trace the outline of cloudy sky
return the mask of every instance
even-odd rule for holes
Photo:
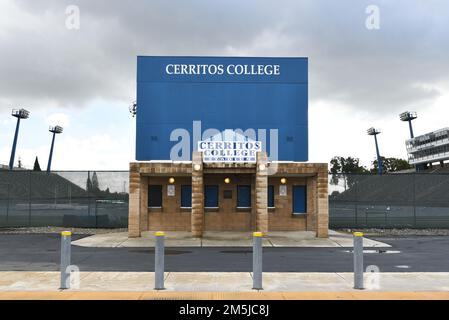
[[[0,164],[8,164],[15,123],[10,114],[12,108],[25,107],[31,111],[31,117],[22,123],[16,157],[20,157],[25,166],[32,167],[36,154],[45,169],[51,138],[47,125],[60,124],[66,129],[57,139],[52,169],[127,169],[129,161],[134,159],[134,120],[129,114],[128,107],[135,98],[136,55],[293,56],[309,56],[309,104],[310,162],[328,162],[333,155],[358,156],[366,166],[374,159],[374,141],[365,134],[367,127],[381,127],[382,133],[379,137],[381,152],[383,156],[406,157],[404,142],[408,135],[408,126],[398,120],[398,113],[408,109],[418,112],[419,118],[413,123],[417,134],[449,126],[449,3],[445,0],[414,1],[406,0],[384,1],[343,0],[277,1],[204,1],[90,0],[1,0],[0,9]],[[367,7],[374,5],[379,9],[379,29],[367,29]],[[71,29],[73,12],[69,10],[74,4],[80,10],[80,29]]]

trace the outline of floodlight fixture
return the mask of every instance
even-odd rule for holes
[[[13,109],[11,115],[19,119],[25,119],[29,118],[30,112],[27,110],[22,108],[20,109]]]
[[[405,111],[399,115],[401,121],[409,121],[413,120],[417,118],[417,113],[413,111]]]
[[[137,112],[137,102],[135,101],[133,101],[129,107],[129,111],[131,114],[133,118],[136,114]]]
[[[414,138],[414,134],[412,126],[412,121],[417,118],[417,113],[413,111],[405,111],[399,115],[401,121],[406,121],[409,123],[410,137],[412,139]]]
[[[59,134],[63,132],[63,127],[56,125],[58,126],[51,126],[49,127],[49,131],[56,134]]]
[[[367,130],[367,134],[370,135],[376,135],[381,133],[380,129],[372,127],[368,129]]]

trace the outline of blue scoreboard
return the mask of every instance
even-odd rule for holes
[[[288,161],[308,161],[308,58],[248,57],[141,56],[137,60],[137,95],[136,160],[191,160],[192,151],[197,149],[198,141],[220,139],[227,140],[235,138],[261,141],[263,150],[267,151],[271,160]]]

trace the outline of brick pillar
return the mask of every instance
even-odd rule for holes
[[[202,156],[201,152],[194,151],[192,155],[192,201],[191,224],[191,228],[192,236],[197,237],[202,237],[203,232],[204,216],[204,196],[203,173],[203,169]],[[195,170],[195,167],[199,165],[200,170]]]
[[[317,208],[316,210],[317,202],[317,188],[316,186],[317,180],[316,176],[312,177],[308,177],[306,178],[307,190],[307,207],[306,226],[306,230],[309,231],[316,231],[316,220]]]
[[[129,180],[129,211],[128,234],[129,237],[141,237],[140,228],[140,209],[141,211],[140,202],[141,191],[140,189],[141,185],[139,167],[139,163],[130,163]]]
[[[140,176],[140,230],[143,231],[148,231],[149,216],[148,215],[148,191],[149,177],[147,176]]]
[[[255,214],[256,212],[256,230],[264,233],[268,233],[268,217],[267,200],[268,186],[267,163],[267,157],[266,153],[259,152],[257,156],[256,176],[255,181],[256,205]],[[263,166],[263,168],[260,167]]]
[[[329,220],[328,213],[329,209],[328,200],[328,178],[327,165],[323,165],[323,167],[320,167],[318,172],[316,186],[317,184],[317,221],[316,225],[317,229],[317,237],[324,238],[328,238],[328,230]]]

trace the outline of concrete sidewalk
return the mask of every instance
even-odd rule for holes
[[[316,238],[314,232],[308,231],[270,232],[263,238],[263,245],[266,247],[345,247],[352,248],[353,244],[353,239],[351,234],[341,233],[329,230],[329,238]],[[202,238],[193,238],[190,232],[168,231],[166,234],[166,239],[165,243],[166,247],[250,247],[252,244],[252,232],[205,232]],[[154,232],[142,232],[141,238],[128,238],[127,232],[119,232],[115,233],[110,233],[93,235],[72,242],[73,245],[88,247],[154,247]],[[373,240],[364,238],[364,247],[391,247],[388,244]]]
[[[361,292],[353,289],[353,273],[263,273],[263,292]],[[185,272],[170,272],[165,275],[165,292],[252,292],[252,274],[248,272],[222,273],[196,272],[191,273]],[[449,273],[389,273],[365,274],[365,283],[366,289],[362,292],[449,292]],[[154,291],[154,273],[150,272],[79,272],[79,289],[72,289],[67,291],[100,292],[147,292]],[[27,272],[23,271],[15,272],[0,272],[0,292],[21,292],[25,291],[48,292],[59,292],[59,272]],[[379,275],[378,280],[372,275]]]
[[[253,292],[171,292],[167,291],[125,292],[85,292],[65,291],[63,292],[0,292],[0,300],[449,300],[449,292],[369,292],[365,291],[351,292],[267,292],[263,291]]]

